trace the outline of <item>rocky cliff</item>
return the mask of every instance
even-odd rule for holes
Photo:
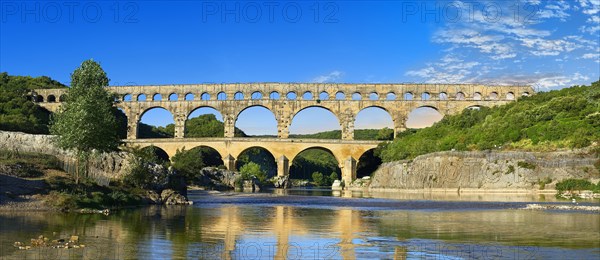
[[[50,135],[37,135],[14,132],[0,131],[0,151],[6,151],[15,153],[24,152],[30,152],[54,155],[62,162],[63,170],[70,173],[74,172],[76,168],[76,161],[72,153],[63,150],[55,146]],[[106,185],[110,180],[120,178],[129,171],[129,154],[122,152],[115,152],[111,153],[103,153],[91,158],[88,170],[89,177],[95,180],[100,184]]]
[[[479,191],[494,190],[500,191],[553,189],[555,184],[562,180],[570,178],[579,178],[591,180],[595,183],[600,179],[600,173],[594,165],[600,159],[586,151],[538,153],[530,152],[502,152],[482,151],[480,152],[440,152],[420,156],[411,161],[399,161],[382,164],[374,174],[369,186],[370,190],[416,190],[420,189],[443,190],[475,190]]]

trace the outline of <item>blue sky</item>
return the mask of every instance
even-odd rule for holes
[[[70,73],[84,60],[92,58],[100,62],[114,85],[139,84],[168,84],[238,82],[396,82],[530,84],[541,90],[560,88],[576,84],[587,84],[598,79],[600,74],[600,0],[548,1],[523,0],[519,1],[321,1],[256,2],[232,1],[181,1],[177,2],[155,1],[135,2],[97,1],[83,2],[1,1],[0,6],[0,70],[16,75],[47,75],[68,85]],[[272,116],[257,109],[238,122],[241,128],[255,134],[269,132],[268,123]],[[307,118],[322,118],[321,123],[305,119],[299,125],[308,125],[297,133],[339,128],[324,111],[307,111]],[[365,127],[386,125],[386,115],[376,110],[367,112]],[[157,112],[148,114],[147,122],[163,125],[169,122]],[[424,113],[416,117],[429,118]]]

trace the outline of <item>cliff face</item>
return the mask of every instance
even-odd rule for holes
[[[76,168],[76,160],[72,153],[63,150],[55,146],[50,135],[37,135],[14,132],[0,131],[0,150],[10,151],[15,153],[22,152],[30,152],[54,155],[63,163],[63,170],[70,173],[74,172]],[[123,152],[113,152],[111,153],[103,153],[90,159],[90,163],[88,169],[88,176],[103,185],[107,185],[110,180],[120,178],[128,172],[130,167],[128,159],[130,155]]]
[[[440,152],[420,156],[411,161],[399,161],[382,164],[373,175],[369,188],[373,190],[398,189],[443,189],[456,190],[461,189],[474,190],[536,190],[541,188],[552,189],[557,182],[570,178],[580,178],[592,180],[594,183],[600,179],[600,174],[593,164],[599,159],[586,153],[568,152],[537,153],[529,152],[497,152],[483,151],[481,152]]]

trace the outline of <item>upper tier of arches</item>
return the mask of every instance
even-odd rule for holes
[[[143,101],[147,102],[158,101],[166,102],[207,100],[218,100],[222,101],[237,100],[300,100],[331,101],[335,100],[354,101],[376,100],[383,101],[421,101],[486,100],[494,101],[499,100],[510,101],[522,96],[528,96],[534,93],[533,89],[529,86],[491,86],[458,84],[454,85],[432,84],[304,84],[262,83],[258,84],[212,84],[190,85],[138,86],[113,86],[107,88],[118,96],[120,101],[126,102]],[[40,89],[32,92],[32,96],[41,97],[33,99],[39,102],[57,102],[50,96],[57,97],[64,93],[67,89]]]

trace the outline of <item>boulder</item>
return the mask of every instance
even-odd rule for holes
[[[220,169],[213,167],[207,167],[202,169],[200,173],[193,182],[197,185],[209,189],[224,190],[231,189],[235,188],[236,181],[241,178],[241,175],[238,173],[224,169]]]
[[[188,201],[186,197],[171,189],[166,189],[161,192],[161,199],[164,203],[166,205],[185,205],[192,204],[192,202]]]
[[[160,196],[156,191],[150,190],[148,191],[147,192],[147,196],[146,196],[149,201],[150,204],[162,204],[161,194]]]
[[[245,192],[259,192],[261,188],[260,187],[260,182],[255,178],[248,180],[244,180],[242,184],[242,190]]]
[[[338,180],[334,180],[334,181],[332,185],[332,190],[343,190],[344,186],[344,183],[342,181]]]
[[[279,188],[286,189],[290,187],[290,184],[289,175],[285,175],[287,176],[278,176],[274,177],[273,182],[275,188]]]

